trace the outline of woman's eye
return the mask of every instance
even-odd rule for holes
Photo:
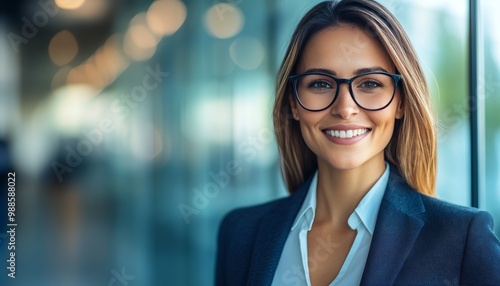
[[[333,87],[328,83],[323,81],[317,81],[315,82],[311,82],[313,83],[309,84],[309,88],[316,89],[329,89]]]
[[[372,89],[376,88],[381,87],[381,84],[375,81],[366,81],[362,83],[361,83],[359,87],[361,88]]]

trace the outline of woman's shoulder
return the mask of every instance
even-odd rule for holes
[[[489,212],[476,208],[457,205],[438,199],[422,195],[422,199],[425,207],[425,222],[424,227],[421,231],[421,236],[426,250],[431,249],[436,250],[435,253],[445,253],[450,261],[458,257],[461,264],[460,284],[469,285],[499,285],[500,279],[499,273],[500,268],[498,262],[500,258],[500,242],[494,232],[494,225],[493,218]]]
[[[279,205],[289,200],[289,197],[285,197],[261,204],[233,209],[223,217],[219,225],[218,238],[220,242],[225,241],[227,247],[235,252],[237,248],[240,252],[251,244],[255,236],[259,232],[259,227],[268,215],[272,214],[275,209],[279,208]]]
[[[384,199],[395,208],[400,209],[403,213],[414,216],[423,221],[425,225],[425,229],[442,232],[443,230],[460,233],[467,233],[472,225],[481,227],[487,229],[493,229],[493,217],[486,211],[471,207],[459,205],[449,202],[439,198],[428,196],[419,192],[413,188],[405,181],[397,170],[391,168],[391,174],[390,178]]]
[[[437,231],[460,234],[459,233],[467,236],[472,230],[479,231],[479,233],[492,233],[494,228],[494,221],[492,215],[487,211],[471,207],[454,204],[437,198],[421,195],[425,210],[424,216],[423,217],[427,228]]]
[[[421,193],[416,190],[407,183],[396,169],[391,168],[390,184],[389,189],[392,187],[393,190],[390,194],[390,202],[397,207],[400,205],[404,205],[408,208],[412,208],[412,211],[425,213],[427,217],[438,221],[442,219],[450,221],[466,220],[470,220],[476,216],[492,217],[488,212],[472,207],[455,204],[436,197],[432,197]]]

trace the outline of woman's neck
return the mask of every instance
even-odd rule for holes
[[[327,224],[336,229],[345,229],[349,227],[347,223],[349,217],[361,200],[383,173],[385,169],[385,163],[382,157],[382,160],[371,160],[356,168],[347,170],[341,170],[333,168],[325,162],[318,162],[318,177],[316,214],[315,223]]]

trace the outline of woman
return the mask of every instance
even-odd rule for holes
[[[397,284],[426,285],[470,284],[479,285],[500,285],[500,244],[493,232],[493,219],[487,212],[446,203],[434,198],[436,174],[436,138],[428,88],[411,43],[395,17],[377,2],[366,0],[345,0],[321,2],[307,13],[296,28],[278,74],[274,118],[275,131],[282,161],[284,177],[290,193],[289,197],[258,206],[232,211],[222,222],[219,237],[216,285],[390,285]]]

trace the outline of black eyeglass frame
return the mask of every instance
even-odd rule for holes
[[[315,72],[307,72],[299,74],[289,76],[289,81],[292,86],[293,91],[295,97],[301,106],[305,109],[309,111],[316,112],[322,111],[330,107],[336,100],[338,96],[341,83],[347,83],[349,88],[349,92],[354,102],[361,108],[368,111],[378,111],[384,109],[391,104],[394,98],[399,83],[402,78],[402,75],[379,71],[370,72],[359,74],[349,79],[343,78],[337,78],[332,75],[328,73],[313,71]],[[384,106],[380,108],[372,109],[366,108],[360,105],[355,98],[352,88],[352,82],[356,79],[363,76],[369,75],[370,74],[382,74],[390,76],[392,78],[394,85],[394,90],[391,98],[389,102]],[[308,75],[319,75],[326,76],[332,79],[336,82],[337,86],[336,92],[334,97],[330,104],[325,107],[321,109],[310,109],[304,106],[300,99],[298,95],[298,80],[302,77]]]

